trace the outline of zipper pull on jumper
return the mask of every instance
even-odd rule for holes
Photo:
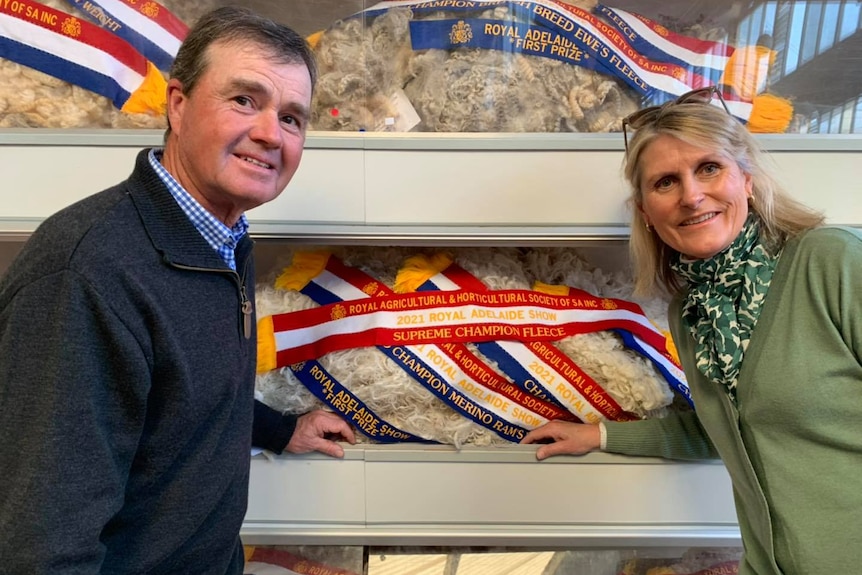
[[[252,320],[252,314],[253,308],[252,303],[247,296],[245,285],[241,285],[241,311],[243,315],[243,327],[245,340],[251,338]]]

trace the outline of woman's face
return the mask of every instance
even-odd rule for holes
[[[709,258],[727,248],[740,233],[748,214],[748,199],[751,195],[752,183],[750,174],[743,173],[734,160],[722,153],[694,146],[668,135],[660,135],[649,144],[640,155],[641,176],[640,187],[642,202],[640,209],[647,224],[653,227],[662,241],[683,255],[696,259]]]

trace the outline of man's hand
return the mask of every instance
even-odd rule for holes
[[[599,449],[601,444],[599,425],[577,423],[555,420],[528,432],[521,441],[522,444],[531,444],[549,440],[553,442],[539,447],[535,455],[539,461],[551,456],[567,454],[578,455]]]
[[[316,410],[303,415],[298,418],[295,430],[285,449],[291,453],[298,454],[317,451],[333,457],[342,458],[345,450],[335,441],[339,439],[352,444],[356,442],[354,431],[341,417],[331,412],[322,410]]]

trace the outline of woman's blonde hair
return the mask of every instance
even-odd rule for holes
[[[668,135],[699,148],[716,151],[734,160],[742,172],[752,177],[752,198],[748,205],[761,221],[761,237],[768,250],[775,253],[791,238],[804,231],[823,224],[824,215],[791,198],[779,183],[770,164],[771,160],[744,125],[722,108],[702,103],[686,103],[666,106],[656,113],[655,118],[641,126],[629,139],[623,166],[624,175],[631,188],[629,201],[632,217],[629,248],[635,277],[635,294],[648,295],[663,290],[673,295],[682,287],[669,265],[671,260],[678,253],[660,240],[657,234],[647,228],[641,210],[643,197],[640,185],[643,169],[640,163],[641,155],[658,136]]]

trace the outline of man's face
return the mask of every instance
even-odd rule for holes
[[[208,48],[208,66],[190,94],[185,94],[179,81],[171,80],[168,86],[168,100],[171,131],[165,150],[164,165],[186,190],[216,217],[231,226],[242,213],[277,197],[292,178],[300,163],[310,110],[312,91],[310,76],[305,64],[287,64],[274,61],[257,45],[250,43],[217,43]]]

